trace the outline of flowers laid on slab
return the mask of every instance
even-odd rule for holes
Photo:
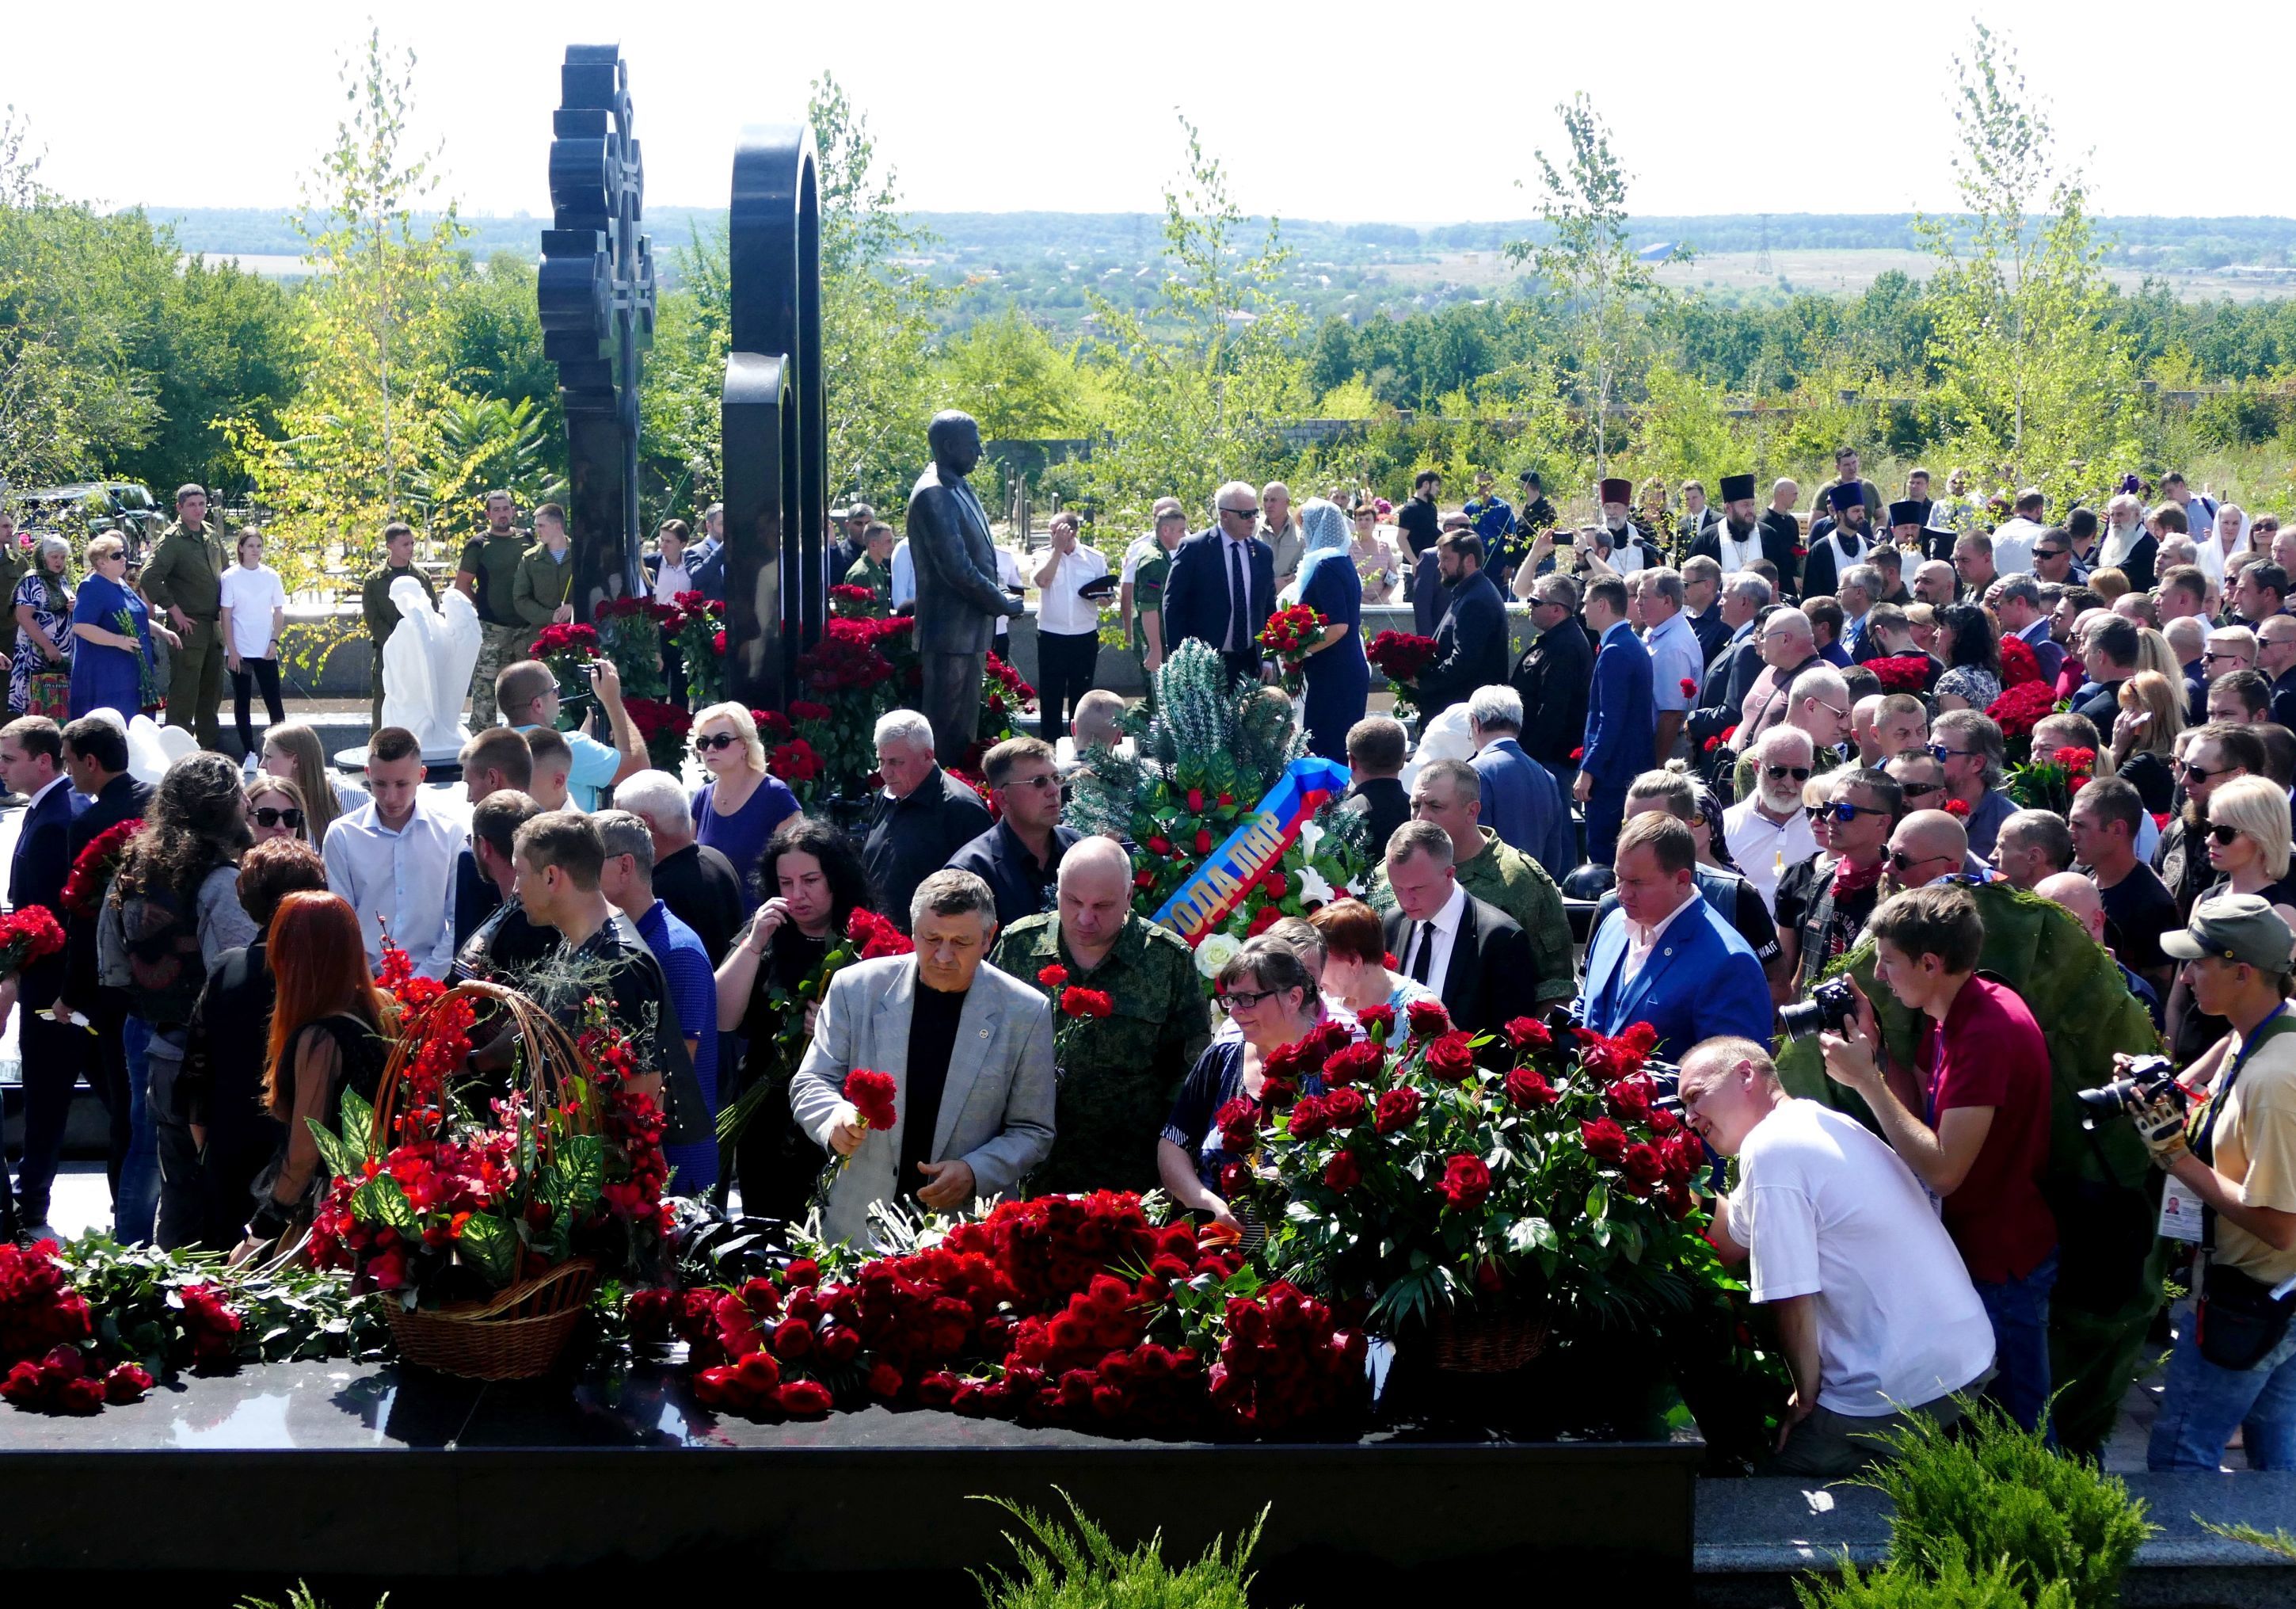
[[[1366,647],[1366,656],[1372,667],[1388,678],[1398,706],[1417,709],[1416,678],[1435,661],[1436,643],[1432,637],[1386,629],[1376,634]]]
[[[745,1129],[760,1106],[776,1099],[786,1108],[788,1088],[811,1039],[807,1011],[824,998],[830,981],[841,968],[852,962],[913,953],[913,942],[890,919],[858,907],[849,915],[844,934],[830,947],[820,964],[791,989],[775,980],[767,989],[766,1003],[776,1023],[770,1032],[770,1058],[766,1076],[754,1080],[740,1096],[719,1112],[717,1129],[721,1141],[732,1142]],[[890,1128],[890,1116],[876,1127]]]
[[[1327,616],[1304,604],[1293,604],[1275,611],[1256,636],[1257,643],[1278,661],[1285,691],[1297,694],[1303,685],[1303,669],[1312,648],[1329,622]]]
[[[687,1341],[701,1401],[720,1411],[763,1418],[811,1417],[873,1402],[1133,1436],[1234,1437],[1353,1433],[1367,1399],[1365,1335],[1292,1284],[1262,1279],[1234,1247],[1230,1232],[1152,1222],[1138,1196],[1105,1192],[1002,1203],[983,1218],[928,1229],[913,1251],[865,1261],[848,1271],[804,1257],[777,1274],[707,1292],[636,1292],[625,1309],[634,1339]]]

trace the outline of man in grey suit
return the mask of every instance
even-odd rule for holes
[[[854,963],[837,971],[820,1009],[811,1046],[791,1083],[790,1099],[798,1123],[822,1145],[848,1160],[832,1185],[822,1227],[826,1240],[874,1245],[870,1207],[898,1198],[939,1212],[969,1208],[976,1199],[1004,1195],[1049,1153],[1054,1133],[1055,1089],[1050,1007],[1040,989],[982,964],[996,931],[994,899],[985,882],[971,873],[944,868],[920,883],[910,905],[914,955]],[[882,1133],[865,1127],[841,1091],[850,1071],[865,1068],[890,1073],[897,1082],[894,1126]]]
[[[1023,613],[1023,601],[1004,590],[985,509],[965,480],[983,452],[978,424],[970,415],[951,409],[936,415],[928,430],[933,461],[914,483],[906,509],[906,533],[916,570],[915,645],[921,660],[922,710],[936,737],[936,757],[944,767],[962,763],[977,733],[985,661],[997,620]]]

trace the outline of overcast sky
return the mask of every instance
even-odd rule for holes
[[[1273,5],[1259,0],[915,5],[904,0],[683,4],[397,0],[380,11],[387,43],[418,53],[416,128],[443,149],[452,191],[472,212],[547,211],[545,151],[565,43],[619,40],[629,62],[652,201],[723,206],[738,128],[800,118],[810,78],[831,70],[869,118],[910,206],[928,210],[1153,210],[1182,154],[1176,107],[1198,122],[1246,209],[1317,218],[1423,222],[1527,217],[1533,147],[1560,143],[1554,103],[1583,87],[1611,124],[1638,213],[1894,211],[1951,207],[1949,84],[1972,8],[2014,39],[2034,87],[2052,104],[2061,152],[2087,160],[2096,212],[2210,215],[2296,213],[2284,76],[2296,54],[2296,4],[2281,0],[2187,0],[2175,5],[2045,0],[1931,8],[1769,0],[1752,7],[1658,0],[1571,6],[1497,0]],[[215,0],[201,5],[105,0],[94,5],[18,4],[0,48],[0,96],[29,121],[47,183],[69,194],[112,205],[284,207],[342,111],[336,62],[365,33],[365,10],[324,0]]]

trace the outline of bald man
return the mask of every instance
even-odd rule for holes
[[[1766,668],[1756,678],[1742,703],[1738,728],[1730,743],[1741,755],[1750,753],[1762,735],[1786,719],[1792,707],[1790,691],[1798,675],[1824,662],[1817,653],[1811,621],[1797,609],[1779,608],[1762,622],[1756,637]]]
[[[1121,844],[1094,835],[1069,847],[1059,864],[1057,911],[1022,917],[1000,932],[989,963],[1030,984],[1050,965],[1063,968],[1066,983],[1106,992],[1115,1006],[1111,1016],[1077,1022],[1062,1039],[1054,1149],[1031,1176],[1031,1190],[1065,1194],[1103,1189],[1144,1191],[1156,1186],[1155,1141],[1183,1079],[1210,1040],[1208,1009],[1191,950],[1175,933],[1130,913],[1134,868]]]
[[[2107,917],[2098,889],[2088,876],[2068,871],[2045,877],[2032,891],[2040,897],[2061,906],[2082,924],[2093,940],[2111,951],[2112,948],[2107,939]],[[2146,1007],[2157,1030],[2164,1026],[2162,1004],[2157,991],[2145,980],[2125,965],[2115,953],[2115,962],[2128,989]]]
[[[1997,875],[1971,856],[1966,831],[1957,818],[1941,810],[1917,810],[1903,818],[1890,840],[1888,881],[1899,891],[1923,887],[1942,877],[1966,874],[1987,881]]]
[[[1912,591],[1915,601],[1940,607],[1956,600],[1958,579],[1953,565],[1942,560],[1926,561],[1916,568]]]

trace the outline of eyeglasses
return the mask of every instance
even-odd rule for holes
[[[2225,824],[2211,824],[2208,830],[2210,837],[2220,847],[2230,847],[2243,833],[2239,827]]]
[[[1769,765],[1765,768],[1767,775],[1773,781],[1791,777],[1798,782],[1807,781],[1812,774],[1811,768],[1807,767],[1796,768],[1775,765]]]
[[[1240,1006],[1255,1006],[1273,997],[1278,990],[1255,991],[1232,990],[1220,993],[1215,997],[1223,1008],[1232,1014]]]
[[[1218,512],[1223,514],[1234,515],[1242,518],[1253,518],[1258,516],[1260,511],[1258,507],[1242,508],[1223,506],[1219,507]]]
[[[294,808],[261,807],[252,810],[252,818],[258,825],[268,829],[283,825],[290,829],[300,830],[305,824],[304,811]]]
[[[721,750],[734,745],[741,741],[735,734],[717,734],[694,738],[693,745],[697,752]]]
[[[1860,814],[1883,815],[1887,812],[1873,808],[1857,806],[1847,800],[1835,800],[1805,806],[1805,812],[1813,824],[1830,815],[1836,822],[1845,824],[1852,822]]]
[[[1819,703],[1819,707],[1842,718],[1849,718],[1851,710],[1845,708],[1837,708],[1814,698],[1812,702]]]
[[[1049,788],[1057,789],[1059,784],[1056,776],[1049,772],[1024,777],[1011,778],[1000,785],[1003,789],[1023,788],[1040,790]]]

